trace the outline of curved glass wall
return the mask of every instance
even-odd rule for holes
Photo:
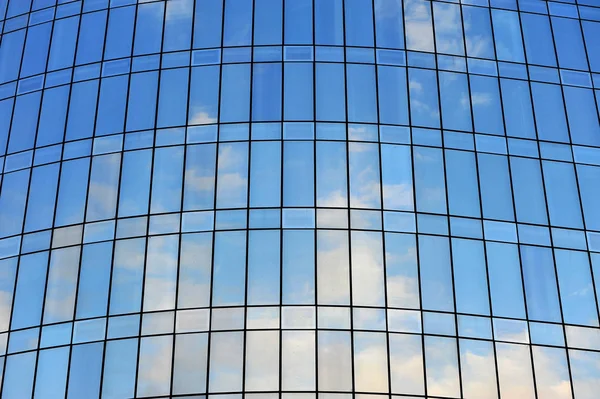
[[[520,399],[594,399],[600,390],[600,329],[597,297],[600,292],[600,129],[600,1],[465,0],[461,3],[432,0],[0,0],[0,362],[3,398],[86,398],[320,399],[435,398]]]

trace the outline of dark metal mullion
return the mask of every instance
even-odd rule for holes
[[[534,390],[534,394],[537,398],[537,385],[533,368],[534,368],[534,364],[533,353],[531,343],[531,333],[529,327],[529,314],[528,310],[522,259],[520,251],[520,246],[519,231],[518,231],[516,210],[514,198],[514,191],[512,188],[512,180],[510,160],[507,154],[507,159],[509,175],[511,182],[511,194],[513,205],[513,215],[517,238],[516,248],[517,248],[519,259],[519,266],[520,272],[525,314],[527,324],[528,346],[527,344],[530,357],[532,376],[532,385]],[[499,77],[498,79],[498,84],[504,129],[505,136],[506,138],[506,127],[501,87]],[[496,45],[494,25],[492,20],[490,19],[490,23],[492,36],[494,43],[494,53],[497,54]],[[526,59],[524,43],[523,42],[524,55]],[[494,336],[494,347],[496,347],[496,341]],[[519,18],[519,24],[520,22],[520,16],[517,11]],[[528,80],[527,80],[530,85],[532,83]],[[500,378],[498,381],[500,387]],[[490,9],[490,18],[491,18],[491,11]],[[521,33],[522,40],[524,40],[522,35]],[[499,376],[499,369],[498,371],[498,378]]]
[[[545,175],[542,161],[540,161],[541,166],[540,170],[543,184],[544,184],[544,195],[546,202],[546,206],[550,236],[551,249],[558,300],[560,310],[565,350],[570,383],[571,396],[575,398],[574,383],[571,367],[571,362],[568,342],[563,309],[561,292],[557,266],[553,234],[552,233],[552,226],[547,198],[545,182]],[[560,86],[565,116],[567,122],[566,125],[569,136],[569,144],[572,159],[571,166],[573,170],[577,191],[577,197],[579,201],[582,222],[586,244],[586,250],[590,267],[590,274],[593,284],[593,271],[591,268],[591,255],[589,250],[586,225],[583,206],[580,196],[580,185],[576,167],[574,151],[568,112],[566,106],[566,100],[561,76]],[[558,66],[560,67],[560,63],[557,49],[555,43],[554,29],[551,16],[549,16],[549,25],[554,45],[553,47]],[[582,36],[582,40],[586,54],[586,59],[589,71],[590,66],[585,45],[585,40],[583,36],[583,32],[581,32]],[[598,304],[596,296],[596,308],[598,311]],[[580,31],[581,29],[581,23],[579,22]],[[595,94],[592,89],[593,94],[595,99]],[[595,293],[595,286],[593,290]]]
[[[348,274],[349,284],[349,309],[350,327],[349,331],[350,335],[351,351],[351,392],[356,392],[355,364],[355,360],[354,319],[353,314],[354,309],[353,284],[352,239],[351,210],[350,166],[350,144],[348,132],[348,80],[347,71],[346,38],[346,0],[341,0],[342,12],[343,55],[344,87],[345,119],[344,126],[345,124],[346,138],[345,142],[346,150],[346,173],[347,195],[347,217],[348,227],[347,231],[348,241],[348,262],[349,270]],[[314,100],[316,103],[316,92]]]
[[[282,29],[281,36],[283,56],[282,59],[282,73],[281,84],[282,88],[281,107],[281,118],[282,122],[279,123],[280,129],[280,162],[279,169],[280,173],[279,202],[279,235],[280,239],[279,246],[280,246],[279,253],[279,302],[277,311],[279,316],[278,335],[278,398],[283,390],[283,339],[282,316],[283,302],[284,252],[285,231],[283,228],[283,211],[284,197],[283,193],[284,185],[284,149],[283,130],[285,115],[285,107],[284,103],[285,93],[285,53],[283,44],[285,43],[285,0],[282,0]],[[316,269],[316,254],[315,256],[315,271]]]
[[[425,329],[423,301],[423,294],[421,284],[421,271],[419,241],[417,210],[416,181],[414,147],[412,139],[412,116],[410,100],[411,98],[409,85],[410,79],[409,69],[407,59],[408,47],[406,41],[406,11],[405,2],[402,0],[402,16],[403,20],[402,27],[403,31],[404,55],[405,66],[399,68],[404,68],[406,81],[406,93],[407,104],[410,146],[412,188],[413,210],[412,210],[415,222],[415,230],[414,237],[418,284],[419,298],[419,308],[421,328],[420,339],[421,337],[421,355],[423,378],[422,384],[424,397],[428,395],[427,378],[427,368],[425,354],[425,337],[424,333]]]
[[[598,294],[596,291],[595,279],[592,267],[592,259],[590,251],[589,241],[587,233],[587,229],[583,204],[583,202],[580,198],[580,204],[585,237],[586,238],[588,261],[590,265],[590,274],[592,281],[594,297],[596,302],[596,306],[597,314],[600,315],[600,308],[598,302]],[[586,56],[586,60],[589,72],[592,73],[592,70],[584,34],[583,26],[579,18],[579,24],[582,35],[582,40]],[[574,152],[571,145],[571,150],[575,172],[575,176],[577,184],[578,192],[580,194],[579,176],[577,170],[577,163],[574,156]],[[600,90],[596,90],[592,87],[592,92],[596,106],[596,110],[600,110],[600,102],[596,93],[600,93]],[[600,120],[600,115],[597,116]]]
[[[383,174],[382,149],[380,126],[379,87],[379,81],[378,68],[379,66],[376,61],[373,67],[375,80],[375,84],[377,116],[378,142],[377,144],[378,150],[379,171],[380,211],[382,227],[381,237],[382,247],[382,258],[384,291],[385,321],[386,350],[387,352],[387,369],[388,393],[392,395],[392,375],[391,370],[392,366],[390,344],[390,336],[388,310],[388,294],[387,271],[386,242],[387,237],[384,225],[385,214],[384,213]],[[375,0],[371,0],[372,9],[373,39],[373,49],[376,53],[377,43],[376,20],[376,7]],[[377,52],[374,56],[377,57]]]
[[[127,74],[126,102],[123,120],[123,144],[120,161],[120,174],[117,186],[117,193],[115,213],[115,225],[113,239],[110,270],[109,275],[109,282],[107,296],[106,316],[107,322],[105,332],[105,340],[108,344],[108,334],[111,317],[110,312],[111,298],[113,278],[114,273],[116,248],[118,243],[117,236],[119,220],[123,220],[119,216],[119,212],[121,196],[121,189],[123,181],[123,174],[124,158],[127,153],[132,153],[136,150],[130,151],[126,151],[124,145],[126,137],[126,126],[128,114],[128,99],[131,87],[131,81],[132,73]],[[130,57],[124,57],[123,59],[127,58],[130,62],[130,72],[131,70],[131,60],[133,52],[136,25],[137,21],[137,5],[133,5],[136,9],[133,20],[133,24]],[[100,397],[102,397],[102,392],[104,381],[104,375],[106,363],[106,356],[107,344],[105,344],[103,351],[103,360],[101,368],[100,381]],[[108,35],[110,16],[110,11],[107,16],[107,21],[106,34],[103,55],[106,51],[106,39]],[[137,357],[139,354],[139,342],[138,345]],[[141,326],[141,312],[139,322]]]
[[[208,395],[210,386],[210,364],[212,328],[213,287],[214,286],[215,260],[215,253],[217,234],[215,227],[217,196],[218,169],[221,119],[221,104],[222,92],[223,70],[222,58],[224,42],[225,28],[225,22],[226,0],[219,0],[222,6],[221,13],[221,40],[219,69],[220,73],[218,96],[218,104],[217,117],[218,135],[217,140],[214,144],[215,148],[215,164],[214,175],[213,198],[213,228],[210,233],[212,238],[211,243],[211,270],[209,286],[209,303],[208,312],[209,316],[207,337],[206,372],[206,379],[205,394]]]
[[[459,323],[457,311],[456,290],[454,267],[453,246],[453,239],[451,231],[449,203],[448,185],[446,169],[446,159],[444,147],[444,135],[441,133],[441,140],[442,148],[440,148],[442,159],[445,189],[446,215],[445,214],[448,231],[448,243],[450,267],[452,283],[453,303],[455,327],[455,343],[457,359],[457,367],[459,387],[459,393],[462,398],[463,395],[463,383],[461,362],[460,353],[459,335],[458,331],[459,327]],[[439,74],[437,58],[437,40],[433,2],[429,4],[431,16],[432,28],[434,38],[433,42],[436,68],[434,70],[437,89],[438,115],[440,130],[443,134],[442,102],[441,99]],[[460,5],[459,10],[460,13]]]
[[[77,320],[76,314],[78,302],[79,287],[81,274],[81,270],[83,265],[84,243],[84,233],[87,223],[87,214],[90,196],[90,190],[92,182],[91,179],[93,160],[97,158],[93,153],[93,146],[96,136],[96,129],[98,118],[98,113],[100,102],[100,98],[102,83],[101,75],[98,78],[98,88],[96,94],[96,100],[93,127],[91,141],[92,139],[92,151],[89,157],[89,165],[87,177],[87,186],[83,219],[81,226],[81,231],[79,247],[79,255],[77,276],[74,297],[74,301],[72,315],[72,320],[71,349],[68,364],[66,379],[66,385],[65,394],[68,398],[73,352],[73,342]],[[104,52],[108,29],[108,25],[110,14],[110,7],[106,12],[106,18],[104,26],[104,38],[102,42],[102,55],[100,61],[101,66],[104,60]],[[104,363],[104,355],[106,343],[102,342],[103,350],[102,348],[101,371]],[[105,331],[108,331],[108,318],[106,315],[105,320]],[[101,395],[101,385],[99,380],[98,393],[99,398]],[[75,51],[75,59],[76,61],[77,45]],[[82,28],[80,19],[80,33]],[[116,230],[116,222],[115,224],[115,232]],[[118,173],[120,174],[120,168]]]
[[[250,187],[252,148],[252,135],[254,122],[252,112],[253,107],[254,71],[254,37],[256,22],[256,2],[252,0],[251,25],[251,51],[249,69],[250,67],[249,92],[248,127],[249,131],[247,146],[246,197],[246,211],[245,241],[244,294],[243,313],[244,317],[242,335],[242,362],[241,391],[245,391],[247,348],[247,337],[248,333],[247,328],[248,281],[249,271],[250,225],[249,227],[250,217]]]
[[[525,315],[527,324],[528,346],[530,357],[532,377],[532,384],[534,391],[534,396],[538,396],[537,382],[535,376],[535,364],[534,360],[531,333],[529,326],[530,322],[527,301],[527,292],[525,286],[525,274],[523,268],[523,261],[521,253],[521,243],[518,226],[518,220],[516,208],[515,195],[512,185],[512,168],[510,156],[507,153],[507,159],[509,178],[511,182],[511,194],[513,205],[513,214],[517,240],[516,245],[518,251],[524,306]],[[523,52],[527,74],[529,87],[531,86],[530,75],[527,60],[525,42],[520,14],[519,6],[517,5],[516,13],[519,21]],[[499,89],[505,137],[507,137],[506,133],[506,123],[504,111],[504,102],[502,98],[502,88],[498,77],[498,87]],[[494,26],[492,22],[491,27],[495,45],[496,43]],[[532,115],[537,133],[537,127],[532,107]],[[537,142],[539,152],[539,139]],[[495,53],[496,50],[494,45]]]
[[[494,354],[494,369],[496,381],[496,387],[497,397],[500,398],[501,396],[497,349],[494,343],[495,337],[495,332],[493,320],[493,312],[488,261],[487,246],[487,242],[484,238],[481,242],[483,250],[485,266],[488,297],[488,303],[490,319],[489,318],[492,336],[491,346]],[[479,168],[478,151],[472,152],[475,163],[478,193],[479,207],[479,211],[482,223],[484,219],[483,206],[481,195],[481,182]],[[463,5],[461,4],[459,8],[463,32],[463,44],[465,52],[467,56],[467,51],[466,38],[464,29],[465,25],[463,10]],[[473,107],[469,99],[471,126],[474,136],[475,132],[475,123]],[[469,98],[471,92],[470,77],[468,73],[466,79]],[[494,59],[497,59],[495,46],[491,46],[494,53]],[[490,26],[492,25],[491,16],[490,12],[488,11]],[[503,115],[503,122],[504,120],[504,113]]]
[[[184,210],[185,190],[185,185],[187,166],[186,162],[188,149],[187,138],[187,127],[189,119],[192,72],[193,40],[194,35],[193,32],[196,14],[195,11],[197,0],[192,0],[191,20],[189,46],[189,57],[187,87],[187,96],[186,101],[187,105],[185,119],[185,139],[183,147],[182,172],[181,191],[181,196],[179,212],[178,254],[177,259],[177,268],[175,282],[175,298],[173,324],[172,334],[173,334],[171,360],[170,395],[173,396],[174,385],[177,335],[176,334],[177,320],[179,316],[178,312],[179,286],[182,252],[182,244],[184,235],[182,232]],[[165,19],[166,21],[167,9],[170,2],[165,2]],[[163,43],[164,41],[165,31],[163,31]]]
[[[16,258],[15,273],[11,300],[10,317],[8,321],[8,325],[6,347],[6,352],[0,361],[0,363],[3,367],[0,376],[4,382],[5,366],[9,353],[8,349],[11,335],[11,330],[15,300],[20,268],[20,264],[22,259],[23,239],[25,232],[25,228],[33,173],[35,169],[33,167],[33,159],[35,144],[41,116],[41,111],[44,91],[42,90],[39,101],[39,109],[36,124],[36,131],[32,151],[32,166],[29,167],[28,181],[23,212],[23,219],[21,224],[20,235],[19,252]],[[40,319],[37,346],[35,356],[34,366],[31,388],[31,395],[33,396],[35,389],[38,359],[39,359],[42,327]],[[9,132],[7,135],[5,157],[8,152],[9,140],[13,133],[12,129],[12,125],[17,98],[19,98],[15,92],[10,121],[8,126]],[[23,48],[17,78],[21,74],[29,29],[27,26],[23,42]],[[52,34],[54,27],[54,21],[52,21],[52,25],[49,37],[46,61],[44,71],[47,70]],[[0,170],[3,172],[0,181],[0,189],[3,189],[4,175],[4,169],[0,165]],[[3,383],[0,387],[0,394],[2,393]],[[29,12],[31,12],[32,4],[30,4]],[[50,257],[50,252],[48,249],[48,260]],[[18,90],[18,83],[15,88]]]
[[[32,395],[34,394],[35,382],[37,375],[37,366],[39,362],[40,346],[42,334],[44,314],[49,277],[50,270],[53,251],[52,247],[52,243],[56,226],[56,210],[58,206],[62,169],[64,158],[63,150],[67,127],[67,123],[69,114],[72,91],[73,79],[73,73],[71,73],[70,84],[67,105],[67,109],[65,113],[65,123],[63,129],[63,139],[61,143],[61,160],[59,163],[59,168],[56,186],[56,191],[54,205],[54,210],[52,226],[50,232],[48,255],[45,278],[45,283],[42,301],[41,315],[39,327],[38,346],[34,368],[34,380],[32,383]],[[73,53],[72,64],[74,68],[77,47],[79,42],[79,32],[81,25],[81,16],[78,19],[78,29],[77,36]],[[69,361],[67,367],[67,374],[64,382],[65,398],[67,393],[71,346],[67,345],[69,349]],[[73,321],[71,321],[71,336],[68,341],[71,341],[73,333]],[[53,39],[51,36],[49,44],[49,51],[50,51]],[[49,56],[46,65],[46,70],[49,62]],[[7,150],[9,141],[7,139]],[[16,95],[15,97],[15,105],[16,103]],[[23,53],[22,58],[25,57]],[[41,99],[40,106],[41,108]],[[73,313],[74,316],[74,308]]]
[[[153,139],[149,188],[148,209],[147,215],[143,271],[141,291],[140,316],[138,339],[138,346],[134,390],[134,396],[137,396],[140,363],[142,336],[142,331],[144,308],[144,299],[147,270],[148,253],[150,237],[149,234],[149,228],[151,216],[152,194],[152,190],[154,174],[154,164],[156,149],[156,135],[160,98],[162,59],[161,59],[159,68],[157,72],[156,105],[155,104],[154,126],[149,130],[153,131]],[[166,2],[164,2],[163,18],[162,25],[160,50],[161,56],[164,46],[164,39],[163,39],[166,21]],[[136,29],[134,28],[132,43],[132,55],[135,51],[135,43]],[[136,24],[139,14],[140,2],[136,6],[136,16],[134,24]],[[172,363],[171,370],[172,372]]]

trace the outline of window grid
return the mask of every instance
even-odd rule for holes
[[[507,381],[506,351],[527,348],[530,368],[525,383],[532,389],[533,398],[548,398],[548,373],[568,386],[555,397],[593,398],[593,391],[589,391],[582,384],[598,384],[598,370],[593,371],[589,381],[581,383],[581,362],[589,362],[600,350],[594,340],[598,336],[597,268],[599,247],[596,208],[590,198],[594,198],[594,183],[599,178],[594,132],[598,132],[598,100],[588,73],[588,85],[570,84],[564,81],[542,83],[527,69],[521,77],[441,67],[439,58],[426,66],[412,64],[411,57],[446,54],[463,60],[468,53],[464,9],[474,6],[423,0],[404,1],[401,16],[402,46],[388,48],[402,53],[403,61],[395,66],[373,60],[365,63],[352,57],[357,54],[346,51],[334,63],[314,58],[317,50],[317,0],[310,3],[312,23],[311,44],[288,43],[286,38],[286,9],[294,9],[284,2],[281,5],[279,41],[272,44],[280,49],[310,47],[313,59],[295,62],[288,60],[262,62],[252,50],[247,61],[229,63],[222,59],[212,65],[176,64],[173,68],[166,65],[163,57],[162,68],[100,76],[100,73],[81,80],[71,73],[67,82],[45,88],[37,100],[37,109],[17,110],[26,97],[40,92],[19,89],[17,97],[9,85],[17,81],[25,64],[25,44],[34,23],[25,29],[16,78],[4,82],[7,94],[0,103],[7,103],[6,156],[0,182],[0,261],[4,270],[1,280],[6,309],[2,328],[6,346],[2,360],[4,374],[3,397],[22,397],[35,393],[35,398],[61,391],[67,398],[83,394],[102,397],[182,397],[181,395],[322,393],[351,394],[394,394],[410,397],[468,397],[474,394],[472,383],[483,383],[488,390],[481,397],[510,397],[517,394],[520,381]],[[254,282],[249,279],[259,266],[251,261],[257,234],[277,233],[279,243],[270,243],[277,247],[279,299],[257,304],[248,299]],[[190,253],[183,244],[198,237],[209,237],[208,303],[178,306],[185,284],[184,268]],[[496,251],[489,251],[488,245],[502,247],[504,251],[515,251],[523,313],[518,317],[495,309],[502,300],[494,295],[494,285],[508,283],[491,274]],[[62,140],[34,148],[37,151],[65,146],[64,153],[39,163],[33,160],[34,143],[40,138],[45,99],[52,89],[68,87],[64,121],[50,122],[62,130]],[[118,274],[124,266],[119,266],[120,249],[142,241],[141,276],[137,283],[140,291],[136,311],[113,313],[110,304],[124,302],[115,296],[120,284]],[[254,350],[249,340],[253,332],[278,332],[276,373],[277,385],[264,390],[248,386],[254,377],[249,351]],[[199,7],[200,1],[174,0],[92,9],[91,12],[106,11],[99,63],[83,65],[105,65],[110,17],[118,9],[135,8],[129,58],[119,58],[132,64],[139,58],[135,53],[137,23],[142,7],[162,3],[160,54],[176,54],[176,51],[165,51],[168,11],[175,4]],[[222,266],[223,248],[216,241],[242,237],[242,300],[223,304],[215,296],[226,287],[215,275]],[[286,119],[286,66],[307,64],[310,70],[309,118]],[[373,36],[372,46],[363,46],[362,50],[387,49],[379,46],[377,6],[390,5],[390,2],[374,0],[367,7],[372,18],[369,27],[354,26],[357,17],[350,10],[361,2],[349,0],[335,2],[341,7],[341,42],[328,47],[351,50],[355,39],[348,40],[354,27],[367,37]],[[417,300],[418,306],[400,306],[393,300],[398,288],[392,289],[395,241],[399,239],[411,241],[407,262],[414,262],[416,292],[400,292]],[[563,112],[565,140],[541,135],[535,92],[538,87],[559,87],[558,101]],[[130,194],[124,191],[134,182],[126,180],[126,158],[148,153],[146,210],[119,214]],[[344,389],[327,389],[331,381],[319,373],[333,366],[321,364],[327,357],[327,333],[347,333],[348,345],[339,341],[343,351],[349,351],[349,383],[342,384]],[[521,105],[528,112],[534,136],[512,136],[508,130],[510,97],[504,98],[504,82],[525,82],[529,104]],[[191,121],[193,93],[205,93],[203,86],[191,88],[195,74],[217,67],[216,116],[200,123]],[[98,133],[99,123],[117,114],[101,114],[103,88],[120,76],[127,76],[121,132]],[[22,304],[24,295],[34,295],[21,285],[31,283],[26,273],[33,256],[46,257],[42,280],[40,319],[35,323],[14,320],[22,315],[11,310],[32,305]],[[310,301],[285,299],[295,293],[284,289],[290,274],[289,254],[295,247],[306,250],[314,268],[308,289]],[[139,87],[131,84],[134,76],[155,76],[155,98],[151,102],[153,124],[144,129],[129,129],[129,116],[137,112],[131,105]],[[422,387],[413,393],[398,382],[397,348],[392,343],[409,337],[419,340],[420,376],[409,380]],[[339,195],[341,203],[319,203],[325,187],[320,186],[321,177],[331,166],[319,166],[323,159],[333,159],[331,155],[324,157],[326,145],[343,149],[343,170],[339,173],[346,186]],[[450,114],[442,92],[442,78],[465,79],[468,130],[454,128],[452,120],[444,120]],[[419,49],[404,47],[411,33],[406,29],[408,2],[426,8],[432,40],[430,51],[410,52]],[[182,337],[197,337],[206,352],[198,369],[189,368],[204,373],[205,388],[188,392],[179,391],[179,384],[191,386],[194,378],[181,366],[178,351],[187,342]],[[75,87],[95,83],[90,135],[69,138],[69,122],[78,114],[77,102],[73,102]],[[457,183],[448,175],[461,164],[452,165],[453,154],[460,154],[461,159],[473,159],[476,204],[467,204],[470,214],[456,208],[456,199],[469,202],[468,194],[454,198]],[[382,116],[384,106],[395,99],[385,98],[385,78],[380,75],[384,67],[405,78],[401,101],[406,111],[406,120],[390,123]],[[493,58],[468,56],[467,59],[530,66],[521,16],[529,12],[519,11],[519,6],[511,12],[517,19],[520,44],[507,51],[518,51],[520,45],[523,61],[499,59],[497,48],[505,31],[496,27],[489,12]],[[118,388],[109,347],[132,342],[135,347],[133,376],[122,385],[129,393],[104,391]],[[106,291],[94,293],[85,284],[89,270],[87,254],[102,246],[110,249]],[[390,196],[385,192],[393,182],[386,182],[385,170],[401,159],[384,157],[386,151],[408,151],[405,161],[410,162],[408,192]],[[432,23],[438,15],[436,3],[458,12],[462,56],[453,51],[438,50],[448,26]],[[175,276],[165,276],[167,304],[147,305],[158,300],[153,259],[165,242],[174,241],[176,250],[164,262],[173,262]],[[310,360],[313,382],[294,385],[288,374],[294,369],[306,372],[307,368],[293,364],[288,341],[294,337],[310,338],[295,345],[307,345],[314,353]],[[319,274],[338,259],[320,259],[321,248],[334,244],[327,242],[327,234],[344,233],[345,244],[339,252],[347,258],[342,260],[343,280],[326,280]],[[518,209],[523,206],[523,187],[517,180],[521,173],[534,173],[544,222],[528,217],[528,212]],[[335,77],[334,73],[326,81],[319,77],[326,67],[343,73],[340,104],[344,114],[341,120],[325,107],[321,95]],[[486,345],[491,363],[493,380],[473,381],[468,356],[470,342]],[[255,144],[276,145],[280,160],[275,160],[277,185],[262,188],[252,173],[261,174],[259,162],[264,156]],[[224,371],[217,364],[225,354],[222,339],[239,339],[240,353],[232,353],[239,375],[232,377],[235,381],[221,384],[217,379]],[[177,109],[168,109],[168,101],[178,101],[176,92],[164,94],[178,83],[169,81],[168,76],[185,76],[184,120],[165,123],[160,118]],[[248,116],[223,119],[224,108],[229,112],[237,106],[233,99],[241,96],[227,92],[233,89],[225,85],[236,65],[238,71],[245,70],[247,81],[240,80],[240,86],[246,84],[245,102],[235,111]],[[64,386],[49,387],[47,380],[47,356],[62,349],[66,354]],[[447,281],[427,281],[433,278],[427,242],[445,243],[448,251],[438,248],[447,261]],[[460,267],[483,267],[484,296],[478,299],[463,286]],[[368,340],[386,342],[381,346],[372,343],[373,367],[385,367],[383,390],[372,380],[365,382],[365,353],[361,347]],[[49,225],[31,229],[26,224],[35,217],[35,207],[40,204],[38,190],[55,200],[44,204],[54,215]],[[502,123],[496,132],[478,126],[482,113],[489,115],[493,110],[476,111],[477,102],[497,101],[498,118]],[[256,43],[259,0],[250,0],[250,41],[238,49],[265,49],[272,46]],[[99,167],[106,166],[103,160],[116,159],[116,183],[108,183],[107,193],[97,192]],[[28,126],[14,125],[24,111],[36,119],[31,141],[12,152],[11,140],[18,140]],[[319,281],[330,281],[329,290],[336,290],[334,281],[347,286],[347,299],[321,302]],[[226,41],[228,14],[244,0],[223,0],[219,49],[233,48]],[[204,184],[202,191],[210,187],[211,206],[186,205],[186,198],[193,198],[192,179]],[[191,311],[207,313],[207,327],[194,327],[191,331],[180,330],[179,320]],[[196,177],[194,150],[215,151],[207,176]],[[76,177],[68,175],[78,160],[87,170],[80,185],[81,205],[67,202],[78,196],[69,185]],[[417,98],[426,80],[413,79],[414,77],[435,75],[433,92],[424,90],[430,97],[423,98],[435,106],[427,118],[417,113],[430,105]],[[111,336],[111,325],[124,317],[138,317],[136,332]],[[275,309],[276,325],[250,326],[250,312]],[[590,46],[583,38],[582,18],[577,23],[581,38],[585,68],[561,68],[561,71],[593,71]],[[165,369],[148,380],[148,374],[156,370],[147,368],[149,354],[160,344],[169,350],[156,362]],[[318,318],[328,312],[348,312],[345,327],[329,327]],[[87,304],[85,294],[106,304],[106,310],[78,317],[75,313]],[[45,316],[60,310],[53,294],[63,284],[63,290],[71,290],[65,315]],[[359,278],[377,278],[382,298],[366,302],[363,284],[372,283]],[[467,311],[460,304],[465,295],[473,295],[469,302],[487,298],[487,311]],[[447,289],[450,301],[449,307],[443,301],[431,306],[434,295],[428,284],[441,284],[438,288]],[[259,75],[271,64],[280,67],[275,90]],[[152,317],[165,318],[170,327],[152,332],[145,331],[144,321]],[[55,183],[39,187],[34,177],[57,165]],[[306,154],[311,153],[312,170],[302,176],[291,168]],[[52,329],[68,328],[68,338],[44,345],[45,333],[51,334]],[[496,191],[498,199],[490,197],[489,179],[507,178],[507,190]],[[497,87],[497,98],[479,97],[478,86],[482,81]],[[241,310],[243,319],[238,326],[220,327],[219,312],[230,312],[226,321],[235,324],[234,312]],[[45,49],[44,74],[48,74],[55,23],[52,24]],[[59,274],[69,271],[59,269],[69,262],[66,256],[76,252],[73,280]],[[418,317],[418,327],[392,325],[393,317]],[[62,221],[58,210],[80,207],[82,216]],[[85,9],[78,22],[78,34],[73,48],[73,63],[78,50],[79,39],[89,26],[81,23]],[[90,144],[94,140],[93,149],[67,154],[67,144]],[[558,353],[557,370],[547,368],[543,361],[550,361],[539,353]],[[195,35],[196,13],[192,12],[190,29],[185,35],[191,50]],[[554,58],[561,64],[558,39],[549,23]],[[224,191],[241,184],[239,201],[225,199]],[[200,129],[215,129],[215,137],[195,139],[195,125]],[[527,337],[501,336],[511,323],[523,328],[519,333]],[[95,361],[86,375],[79,371],[84,353]],[[309,195],[294,189],[295,179],[308,179]],[[459,248],[462,242],[471,249],[466,254],[477,253],[481,249],[482,259],[472,261]],[[542,267],[546,255],[550,269],[537,269],[541,282],[532,281],[531,267]],[[255,195],[275,194],[276,206],[267,201],[251,202]],[[537,332],[538,328],[561,328],[560,338]],[[439,332],[431,325],[431,318],[440,318],[440,322],[453,332]],[[136,142],[133,133],[143,140],[143,131],[152,141],[127,147],[127,141]],[[436,203],[424,200],[427,190],[439,190]],[[435,367],[448,367],[451,375],[446,382]],[[372,198],[358,198],[355,190],[374,191]],[[297,320],[285,319],[295,312],[308,312],[309,323],[296,313]],[[277,214],[276,220],[258,225],[255,217],[264,218]],[[556,301],[557,309],[540,307],[540,301]],[[567,183],[564,195],[557,192],[557,179]],[[305,235],[313,249],[293,241]],[[544,154],[560,146],[570,154]],[[531,146],[535,150],[511,150],[511,145]],[[390,198],[399,198],[409,202],[401,205],[390,204]],[[87,331],[91,338],[76,336],[85,332],[85,326],[100,323]],[[578,314],[577,307],[593,309],[588,315]],[[340,218],[334,214],[335,210],[346,214],[334,223],[327,218]],[[465,322],[488,324],[463,329]],[[325,127],[341,129],[342,137],[331,131],[328,134]],[[0,52],[8,33],[5,20]],[[226,170],[229,164],[239,164],[234,174]],[[428,155],[435,155],[438,166],[419,162],[432,162]],[[592,130],[592,136],[580,136],[585,127]],[[375,317],[366,328],[362,317]],[[26,340],[30,331],[37,337],[32,343]],[[395,136],[384,132],[387,128],[396,128]],[[127,232],[126,222],[139,231]],[[34,78],[21,78],[19,87]],[[98,203],[104,194],[110,204]],[[35,244],[32,240],[43,240],[45,234],[48,242]],[[494,171],[505,170],[505,176],[494,175]],[[374,178],[356,172],[374,172]],[[459,138],[471,144],[452,143]],[[451,323],[441,321],[446,315],[453,320]],[[267,129],[275,126],[277,131],[271,135]],[[235,128],[242,128],[241,136],[232,131]],[[102,144],[110,144],[109,150],[101,150]],[[191,252],[192,255],[202,255],[202,249]],[[189,226],[194,217],[199,221],[195,226]],[[33,357],[33,363],[18,363]],[[374,103],[370,116],[370,94]],[[572,277],[563,271],[567,264]],[[486,11],[497,8],[475,7]],[[168,182],[169,176],[175,176],[176,181]],[[262,252],[270,245],[262,243]],[[179,204],[174,209],[168,201]],[[177,156],[165,162],[164,157]],[[30,14],[35,4],[28,5]],[[584,110],[576,113],[574,106]],[[319,113],[330,115],[321,119]],[[205,223],[198,218],[209,217]],[[6,70],[0,65],[0,75]],[[262,342],[264,348],[272,342]],[[267,193],[255,194],[256,189]],[[583,292],[573,291],[578,286]],[[278,100],[273,94],[280,92]]]

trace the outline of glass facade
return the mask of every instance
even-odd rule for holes
[[[600,391],[600,123],[600,0],[431,0],[0,0],[0,358],[1,396],[6,399],[43,398],[349,399],[408,398],[523,399],[596,399]]]

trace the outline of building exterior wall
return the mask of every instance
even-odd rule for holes
[[[600,333],[598,299],[600,292],[600,4],[599,0],[465,0],[461,3],[432,0],[0,0],[0,370],[2,398],[100,398],[307,399],[448,398],[489,399],[594,399],[600,395]]]

